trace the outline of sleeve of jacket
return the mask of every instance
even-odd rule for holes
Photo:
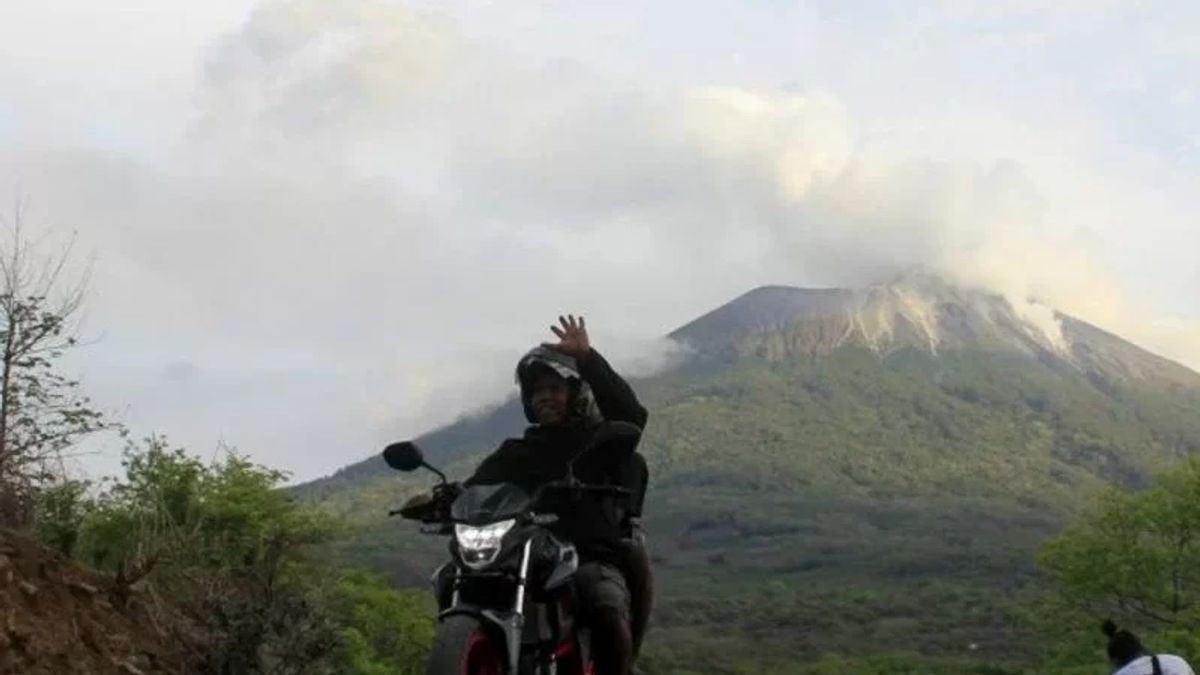
[[[514,456],[514,445],[510,440],[504,442],[498,449],[486,457],[479,465],[471,476],[464,482],[464,486],[479,485],[489,485],[513,481],[516,476],[516,466],[517,462]]]
[[[648,418],[648,413],[638,400],[633,390],[626,381],[617,374],[603,357],[594,349],[579,364],[581,377],[589,384],[599,409],[606,420],[628,422],[644,429]]]

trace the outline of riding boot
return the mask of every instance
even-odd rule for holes
[[[593,627],[593,651],[597,669],[597,675],[631,675],[633,656],[633,642],[627,618],[619,610],[605,609],[597,613]]]

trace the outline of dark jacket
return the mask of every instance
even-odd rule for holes
[[[544,483],[564,478],[568,460],[584,447],[595,426],[577,420],[572,424],[553,427],[529,426],[521,438],[510,438],[483,461],[466,484],[516,483],[531,493]],[[561,518],[552,528],[554,532],[575,544],[584,559],[605,559],[612,555],[613,545],[622,536],[621,521],[624,510],[611,498],[590,498],[550,507]],[[580,376],[590,387],[599,411],[605,420],[627,422],[644,429],[648,415],[631,388],[597,351],[592,350],[588,356],[578,362]],[[575,475],[582,483],[605,484],[619,483],[624,466],[632,459],[636,447],[629,443],[614,443],[592,449],[575,463]]]

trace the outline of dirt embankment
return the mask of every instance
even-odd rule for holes
[[[183,647],[162,624],[163,612],[152,611],[139,600],[123,608],[114,603],[107,580],[20,535],[0,528],[0,675],[16,674],[31,675],[180,675],[185,672]]]

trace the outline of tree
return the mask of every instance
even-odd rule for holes
[[[331,596],[326,601],[339,629],[340,643],[337,656],[340,663],[339,671],[356,675],[418,675],[424,672],[434,634],[436,608],[429,594],[419,591],[397,589],[381,576],[358,570],[346,570],[341,572],[329,592]]]
[[[1108,611],[1154,625],[1200,625],[1200,458],[1190,457],[1162,476],[1156,486],[1136,494],[1111,489],[1059,537],[1045,545],[1040,560],[1064,595],[1099,612]]]
[[[279,675],[328,672],[319,666],[331,658],[338,639],[336,627],[311,599],[323,576],[314,571],[309,549],[331,536],[331,522],[324,514],[292,501],[279,487],[285,474],[252,463],[231,450],[219,461],[207,465],[156,436],[126,449],[125,475],[96,497],[94,510],[83,520],[77,554],[86,562],[112,575],[112,594],[120,605],[150,597],[150,606],[169,606],[183,618],[180,637],[191,641],[196,671],[232,675],[269,672]]]
[[[1160,650],[1169,645],[1191,657],[1200,646],[1194,637],[1200,632],[1200,457],[1190,456],[1161,476],[1155,486],[1133,494],[1113,487],[1082,513],[1063,534],[1044,545],[1038,562],[1053,584],[1054,594],[1046,606],[1054,605],[1060,635],[1056,637],[1064,648],[1081,637],[1096,644],[1100,622],[1107,616],[1144,632]]]
[[[73,557],[78,543],[82,521],[95,507],[94,501],[89,494],[92,484],[89,480],[64,479],[38,491],[35,497],[35,518],[38,537],[48,546],[67,557]]]
[[[80,383],[59,373],[54,366],[64,352],[78,345],[74,320],[83,303],[87,278],[86,273],[71,281],[68,277],[73,251],[73,239],[53,253],[43,254],[44,240],[31,240],[24,228],[22,207],[18,205],[7,227],[8,240],[0,245],[0,440],[0,508],[10,521],[28,520],[35,490],[61,475],[63,453],[87,434],[109,427],[109,423],[79,391]]]
[[[193,670],[227,675],[414,674],[422,672],[433,635],[435,608],[428,594],[392,588],[382,577],[338,566],[321,547],[337,533],[336,522],[322,510],[293,500],[280,486],[285,474],[250,462],[231,450],[217,462],[205,464],[157,436],[126,448],[125,473],[87,503],[90,509],[76,533],[65,527],[56,531],[59,541],[70,541],[79,558],[111,576],[111,594],[119,604],[138,604],[170,613],[160,621],[190,646]],[[74,512],[77,493],[67,491],[54,501],[61,511]]]

